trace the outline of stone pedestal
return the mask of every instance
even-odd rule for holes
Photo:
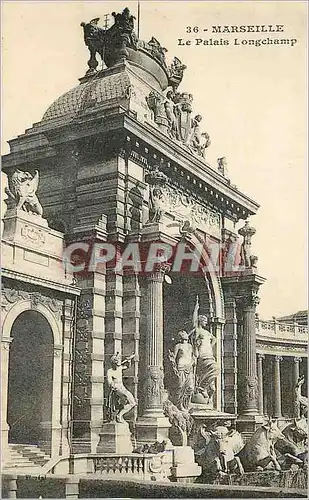
[[[107,453],[128,454],[133,452],[133,446],[131,440],[131,435],[128,422],[121,423],[113,422],[103,423],[102,430],[99,434],[100,436],[100,440],[97,447],[97,453]]]
[[[197,451],[204,447],[204,438],[201,436],[200,429],[203,425],[210,429],[214,424],[224,425],[226,421],[232,421],[236,420],[237,415],[208,409],[206,405],[191,404],[191,409],[190,413],[194,420],[194,426],[190,435],[189,439],[189,443],[195,451]]]
[[[265,418],[261,415],[240,415],[237,419],[237,423],[236,428],[242,435],[246,442],[257,429],[259,427],[265,422]]]
[[[179,482],[187,482],[191,479],[192,481],[200,475],[202,471],[201,467],[195,462],[194,457],[194,453],[193,449],[189,446],[180,446],[173,449],[174,466],[171,469],[171,474],[174,481]]]

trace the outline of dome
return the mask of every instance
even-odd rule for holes
[[[62,117],[75,115],[95,105],[116,99],[127,98],[130,86],[129,74],[123,71],[116,73],[99,77],[101,73],[97,73],[98,77],[93,76],[59,97],[46,111],[42,119],[43,122]]]

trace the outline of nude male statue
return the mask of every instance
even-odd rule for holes
[[[111,357],[111,367],[107,371],[107,380],[109,388],[108,406],[109,414],[109,420],[113,422],[114,418],[118,423],[124,423],[125,421],[123,417],[127,413],[137,404],[134,397],[130,391],[126,389],[123,383],[122,374],[123,370],[127,369],[131,364],[132,359],[134,358],[135,354],[121,361],[121,356],[117,353]]]

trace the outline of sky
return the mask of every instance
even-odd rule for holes
[[[266,1],[218,2],[141,1],[140,6],[140,38],[148,41],[153,35],[168,49],[167,58],[179,57],[187,66],[179,91],[192,92],[194,112],[203,115],[202,127],[210,134],[211,144],[207,151],[207,162],[216,167],[218,157],[226,156],[231,182],[262,206],[250,222],[258,230],[252,240],[252,252],[258,256],[258,273],[267,279],[260,292],[259,314],[265,319],[288,314],[307,307],[307,137],[307,13],[307,2],[287,1],[270,2]],[[2,155],[9,152],[8,140],[22,133],[34,123],[40,121],[46,109],[60,95],[77,85],[87,69],[88,52],[84,44],[81,23],[100,16],[102,24],[105,15],[128,6],[137,17],[137,2],[60,2],[3,1],[2,6]],[[231,34],[212,34],[212,25],[284,25],[284,32],[276,35],[247,33]],[[241,44],[241,40],[267,38],[267,36],[297,40],[296,45],[263,45],[259,47]],[[195,45],[195,38],[230,40],[229,46]],[[189,46],[179,45],[179,39],[193,41]],[[199,30],[197,34],[185,32],[196,26]],[[233,45],[235,37],[241,45]]]

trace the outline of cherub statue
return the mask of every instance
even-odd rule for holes
[[[135,355],[128,357],[122,361],[119,352],[111,357],[111,367],[107,371],[107,380],[109,389],[108,402],[107,404],[108,408],[108,421],[115,421],[119,423],[124,423],[125,421],[123,417],[127,413],[137,404],[134,397],[130,391],[126,389],[123,384],[122,375],[123,370],[128,368],[131,364],[131,362]]]
[[[33,177],[29,172],[25,172],[17,169],[12,176],[9,183],[10,187],[5,189],[6,193],[11,198],[15,200],[17,210],[23,210],[27,212],[35,215],[42,216],[43,210],[41,205],[36,195],[36,191],[38,186],[39,178],[39,174],[36,169],[35,174]]]

